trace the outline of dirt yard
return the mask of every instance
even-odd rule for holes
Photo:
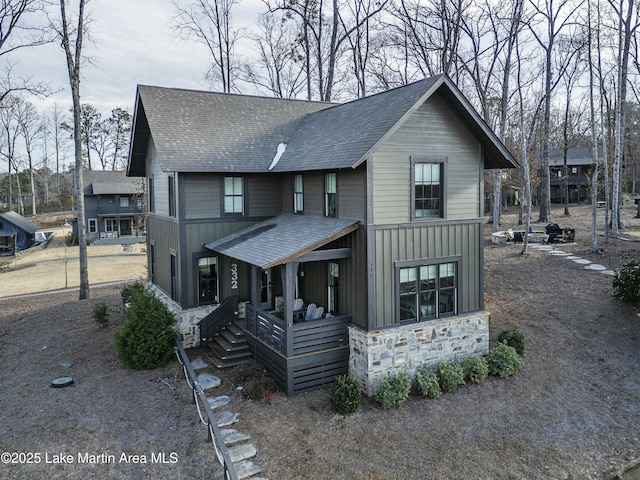
[[[523,370],[512,379],[491,378],[481,385],[467,385],[434,401],[413,394],[402,407],[384,412],[375,401],[365,398],[357,413],[343,418],[331,412],[328,389],[289,398],[277,390],[273,401],[240,402],[234,390],[260,369],[254,365],[215,372],[223,381],[216,393],[234,396],[227,409],[241,413],[236,429],[251,434],[264,475],[272,480],[319,479],[609,479],[622,474],[625,467],[640,457],[640,305],[624,305],[611,296],[611,276],[588,270],[570,260],[532,249],[527,256],[520,255],[521,245],[492,246],[487,225],[485,256],[486,309],[492,312],[491,344],[502,329],[516,327],[525,334],[526,347]],[[0,452],[41,453],[39,464],[0,464],[0,478],[139,478],[223,478],[176,361],[157,371],[133,372],[122,368],[115,357],[113,335],[123,321],[118,287],[92,289],[92,299],[78,302],[76,292],[0,301],[0,382],[2,386]],[[590,242],[588,207],[571,207],[572,217],[566,218],[554,211],[553,222],[577,228],[576,243],[559,248],[614,269],[640,254],[640,219],[633,219],[636,210],[628,206],[624,212],[626,240],[611,239],[603,255],[585,255]],[[90,314],[97,301],[107,302],[111,316],[110,326],[99,329]],[[115,464],[78,464],[78,454],[115,455]],[[136,464],[134,454],[150,458],[151,453],[164,453],[176,463]],[[63,375],[73,376],[75,385],[57,390],[48,386],[53,378]],[[501,228],[516,227],[514,211],[504,216]],[[71,459],[71,464],[44,463],[48,460]],[[189,355],[204,357],[204,350],[194,349]],[[0,283],[5,286],[8,273],[0,273]],[[66,360],[74,363],[68,370],[60,364]],[[122,454],[131,462],[119,462]]]

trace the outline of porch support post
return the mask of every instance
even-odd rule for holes
[[[295,278],[298,266],[298,262],[289,262],[285,264],[283,277],[284,317],[286,324],[286,356],[290,358],[293,354],[293,306],[295,291]]]
[[[250,292],[251,298],[251,303],[254,309],[260,308],[260,288],[258,267],[255,265],[251,265],[251,272],[250,276],[251,288]],[[252,330],[250,333],[255,337],[257,337],[257,323],[254,318],[254,320],[252,323]]]

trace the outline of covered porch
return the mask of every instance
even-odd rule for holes
[[[348,373],[349,349],[349,328],[352,316],[338,300],[338,283],[349,279],[341,278],[337,270],[351,259],[350,235],[358,229],[358,222],[353,220],[297,215],[281,215],[206,245],[208,249],[250,265],[250,296],[245,304],[246,334],[254,356],[284,387],[287,395],[293,395],[334,383],[336,375]],[[324,284],[307,280],[304,291],[301,286],[304,271],[309,278],[312,271],[327,271]],[[277,286],[275,291],[271,291],[273,285]]]

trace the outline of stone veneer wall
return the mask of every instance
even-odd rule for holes
[[[200,329],[198,323],[203,318],[218,307],[218,305],[211,305],[186,309],[182,309],[180,305],[171,299],[168,295],[153,284],[149,283],[149,288],[176,316],[177,322],[176,328],[181,340],[183,347],[187,348],[199,346],[200,342]]]
[[[375,395],[383,379],[402,371],[414,379],[416,370],[422,367],[433,368],[442,360],[461,362],[466,357],[487,355],[489,350],[489,312],[479,312],[473,314],[451,317],[425,322],[418,322],[393,328],[368,332],[353,326],[349,327],[350,347],[349,371],[351,376],[359,380],[369,396]]]

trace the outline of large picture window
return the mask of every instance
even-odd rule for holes
[[[199,305],[205,305],[218,303],[218,285],[217,262],[217,257],[205,257],[203,258],[198,258],[198,298]]]
[[[438,264],[422,265],[402,267],[398,269],[398,288],[399,322],[426,320],[457,313],[457,262],[448,262]]]
[[[242,215],[244,212],[244,205],[243,182],[242,177],[224,177],[224,214],[237,214]]]

